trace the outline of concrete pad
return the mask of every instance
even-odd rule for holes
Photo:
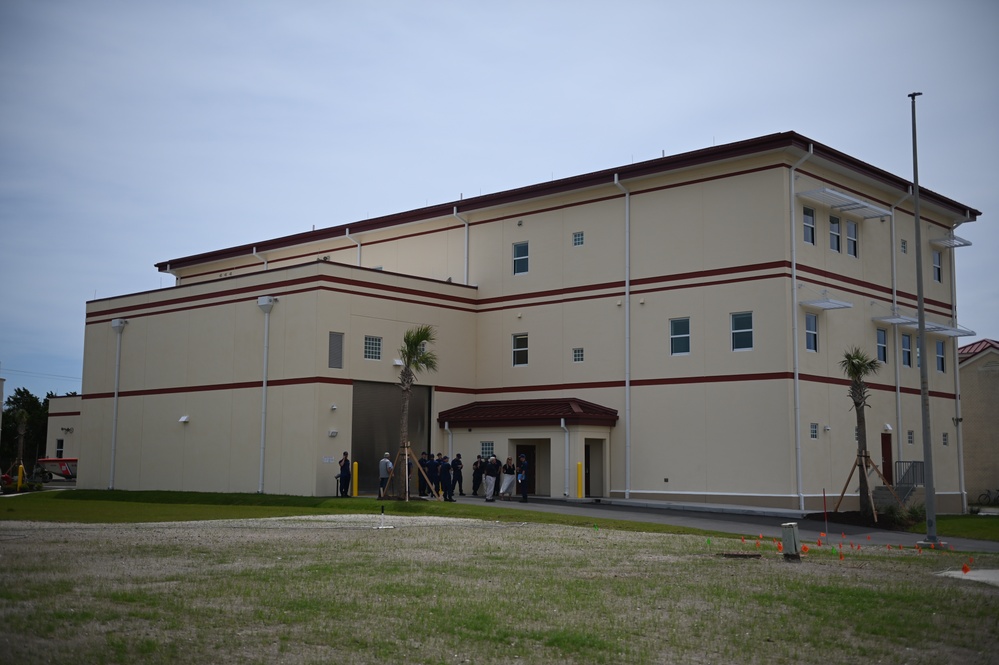
[[[967,574],[959,570],[951,570],[938,573],[942,576],[975,581],[992,585],[999,586],[999,570],[991,569],[971,569]]]

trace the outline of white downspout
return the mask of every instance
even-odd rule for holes
[[[252,250],[252,255],[259,260],[263,262],[265,271],[268,269],[268,261],[266,257],[262,255],[257,252],[257,248],[255,245]]]
[[[453,216],[464,224],[464,269],[463,284],[468,285],[469,273],[469,242],[470,238],[469,229],[469,221],[458,214],[457,206],[454,206],[453,211]]]
[[[271,310],[278,298],[271,296],[259,296],[257,302],[258,306],[264,314],[263,361],[262,396],[261,421],[260,449],[258,494],[262,494],[264,489],[264,468],[266,433],[267,409],[268,365],[269,341],[269,318]]]
[[[128,321],[122,318],[112,320],[111,325],[117,336],[116,345],[115,379],[113,403],[113,409],[111,443],[110,475],[108,489],[113,491],[115,483],[115,471],[116,445],[118,418],[120,375],[122,336],[123,330]]]
[[[564,432],[564,497],[569,497],[569,479],[570,457],[569,431],[565,424],[565,418],[561,418],[561,428]]]
[[[792,276],[792,311],[793,387],[794,430],[796,483],[799,505],[799,510],[804,510],[804,500],[801,444],[800,401],[799,352],[798,325],[798,293],[796,247],[796,232],[795,171],[813,155],[813,145],[809,144],[808,152],[792,166],[789,172],[791,268]]]
[[[355,243],[357,247],[357,253],[356,264],[359,268],[361,265],[361,243],[353,237],[350,234],[349,228],[345,228],[345,237],[349,240]]]
[[[902,440],[903,432],[902,425],[900,363],[899,332],[897,324],[893,324],[894,372],[895,397],[896,439],[897,461],[903,461],[903,447]],[[896,257],[897,247],[895,216],[896,208],[911,196],[911,190],[891,207],[890,227],[891,241],[891,276],[892,316],[898,316],[897,285],[897,261]]]
[[[953,357],[952,364],[954,376],[955,395],[956,393],[954,422],[957,444],[959,489],[962,502],[962,514],[967,514],[968,506],[965,480],[963,450],[963,421],[961,405],[961,395],[959,369],[959,355],[956,337],[953,343]],[[952,248],[950,259],[950,271],[952,311],[952,326],[958,327],[956,285],[956,264],[954,250]],[[952,237],[955,231],[964,221],[955,225],[951,232]]]
[[[631,352],[630,325],[630,295],[631,291],[630,266],[630,192],[620,183],[618,174],[614,174],[614,185],[625,194],[625,292],[624,296],[625,316],[625,439],[625,499],[630,498],[631,484]]]
[[[454,454],[453,445],[453,433],[449,427],[449,422],[445,422],[444,428],[447,433],[448,439],[448,452],[449,458],[453,459]]]

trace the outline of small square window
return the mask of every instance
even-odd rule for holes
[[[512,339],[513,341],[513,365],[517,366],[528,365],[528,334],[515,334]]]
[[[373,336],[364,336],[364,359],[381,360],[382,338]]]
[[[818,318],[816,314],[812,313],[806,313],[805,320],[806,350],[813,352],[818,352],[818,328],[817,324]]]
[[[494,454],[494,441],[481,441],[480,443],[481,455],[483,460],[486,460]]]
[[[900,242],[900,246],[902,254],[907,254],[907,240],[901,238]]]
[[[731,324],[732,346],[733,351],[753,349],[753,317],[752,312],[731,313]]]
[[[809,437],[814,440],[818,438],[818,423],[810,423],[809,428]]]
[[[847,254],[855,258],[859,258],[859,230],[857,222],[849,221],[846,224],[847,246]]]
[[[903,334],[901,339],[902,343],[902,365],[906,367],[912,367],[912,338],[910,334]]]
[[[690,353],[690,322],[689,318],[670,319],[670,355],[685,355]]]
[[[886,329],[877,329],[877,358],[880,363],[887,364],[887,333]]]
[[[813,209],[806,207],[803,210],[804,233],[803,238],[805,243],[815,245],[815,214]]]
[[[573,362],[579,363],[584,361],[584,349],[580,347],[572,348],[572,356]]]
[[[581,231],[577,232],[573,232],[572,237],[572,244],[575,248],[575,246],[580,246],[584,245],[584,232]]]
[[[943,431],[942,436],[942,445],[944,446],[948,446],[949,444],[949,433]]]
[[[910,445],[914,445],[915,439],[913,430],[908,430],[907,433],[907,443]]]
[[[522,242],[513,244],[513,274],[523,274],[528,272],[529,266],[529,259],[528,252],[529,246],[527,242]]]
[[[938,372],[945,372],[945,342],[942,340],[936,340],[936,368]]]
[[[841,230],[839,218],[830,216],[829,220],[830,232],[830,239],[829,241],[831,250],[837,252],[841,252]]]

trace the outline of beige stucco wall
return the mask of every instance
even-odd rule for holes
[[[40,456],[45,457],[57,457],[58,439],[63,441],[62,458],[74,458],[79,456],[79,442],[81,419],[81,395],[71,395],[69,396],[58,396],[49,398],[49,406],[46,437],[46,447]]]
[[[999,398],[999,351],[988,350],[964,362],[960,368],[964,457],[969,501],[975,501],[988,488],[994,495],[999,488]]]

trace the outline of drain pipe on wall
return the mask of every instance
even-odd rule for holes
[[[569,497],[569,480],[570,458],[569,433],[565,423],[565,418],[561,418],[561,428],[564,432],[564,494],[563,492],[564,497]]]
[[[631,484],[631,349],[630,326],[630,295],[631,291],[630,266],[630,192],[620,183],[618,174],[614,174],[614,185],[624,193],[625,201],[625,289],[624,297],[625,337],[625,462],[625,499],[630,498]]]
[[[449,427],[449,422],[445,422],[444,428],[447,433],[448,439],[448,454],[449,458],[453,459],[454,454],[453,445],[453,433]]]
[[[264,314],[263,360],[261,426],[259,472],[259,480],[257,493],[262,495],[264,488],[264,468],[266,433],[267,409],[268,367],[269,337],[269,320],[271,309],[278,299],[273,296],[259,296],[256,304]]]
[[[459,215],[457,206],[454,206],[453,211],[453,216],[464,224],[464,269],[463,284],[468,285],[469,269],[469,221]]]
[[[967,514],[968,506],[964,465],[963,444],[963,420],[961,404],[961,392],[959,370],[959,356],[957,338],[953,342],[953,354],[952,359],[955,393],[958,397],[955,401],[955,413],[952,421],[954,425],[957,443],[957,460],[959,487],[962,503],[962,514]],[[951,325],[957,328],[958,322],[956,283],[956,263],[954,259],[954,249],[951,250],[950,271],[952,314]],[[976,221],[966,212],[965,220],[956,223],[950,234],[952,238],[957,228],[966,221]]]
[[[264,269],[267,270],[268,268],[268,261],[266,257],[262,255],[257,252],[257,248],[255,245],[252,250],[252,255],[259,260],[264,263]]]
[[[118,418],[121,355],[122,337],[123,330],[128,321],[122,318],[118,318],[111,321],[111,325],[116,334],[116,348],[115,379],[113,403],[111,446],[110,473],[108,489],[113,491],[115,484],[115,475],[116,443]]]
[[[798,168],[813,155],[813,145],[809,143],[808,152],[799,159],[791,168],[789,172],[791,270],[792,286],[792,310],[791,317],[792,323],[794,423],[794,438],[795,448],[796,482],[799,506],[799,510],[804,510],[804,493],[802,485],[802,468],[800,408],[799,344],[798,335],[798,290],[796,248],[796,232],[795,172]]]
[[[345,229],[345,237],[349,240],[355,243],[357,247],[357,253],[356,264],[359,268],[361,265],[361,243],[350,235],[349,227]]]
[[[902,421],[901,400],[899,332],[897,324],[893,324],[894,370],[895,404],[895,419],[897,460],[902,462],[904,449],[902,442]],[[891,269],[892,316],[898,316],[897,282],[896,235],[895,212],[898,206],[911,197],[911,187],[910,191],[897,201],[890,209]]]

